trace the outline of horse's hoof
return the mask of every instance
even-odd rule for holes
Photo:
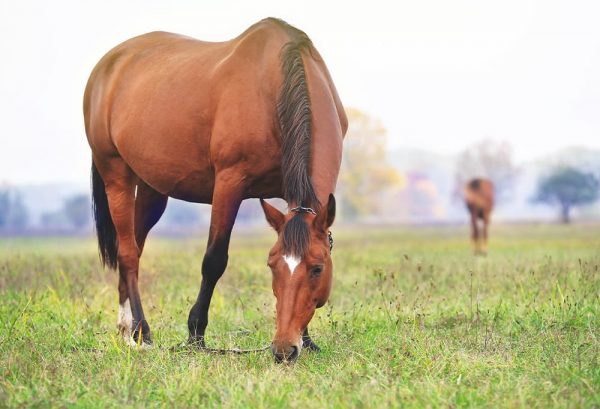
[[[144,345],[145,343],[147,349],[153,344],[150,329],[148,323],[143,319],[139,324],[135,325],[135,328],[131,337],[133,341],[134,341],[136,345]]]
[[[321,350],[319,346],[314,343],[310,337],[306,337],[308,338],[303,338],[303,349],[306,349],[315,352],[320,352]]]
[[[118,332],[120,337],[128,343],[130,338],[131,338],[131,327],[126,325],[118,324],[117,329],[118,327]]]
[[[187,343],[187,346],[190,347],[198,349],[206,349],[205,340],[204,342],[204,337],[196,337],[190,336]]]
[[[134,336],[131,336],[127,338],[123,338],[126,344],[133,349],[145,350],[152,349],[153,345],[151,340],[147,341],[138,342],[132,337]]]

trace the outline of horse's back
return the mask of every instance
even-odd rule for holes
[[[84,99],[84,111],[87,135],[95,158],[119,155],[138,176],[160,192],[189,200],[209,202],[214,185],[214,176],[218,169],[249,160],[255,161],[248,169],[258,173],[274,173],[274,164],[251,155],[255,151],[272,158],[278,156],[277,129],[274,117],[278,89],[281,81],[279,52],[288,39],[285,31],[272,22],[264,21],[253,26],[233,40],[216,43],[205,42],[170,33],[153,32],[126,41],[113,49],[102,58],[90,76]]]
[[[86,130],[95,161],[102,162],[104,158],[120,157],[138,177],[160,193],[185,200],[211,203],[216,177],[225,171],[235,174],[246,197],[281,197],[281,137],[277,107],[283,81],[282,50],[290,41],[305,38],[305,34],[279,20],[267,19],[252,26],[236,38],[223,42],[205,42],[175,34],[160,32],[149,33],[126,41],[113,49],[102,58],[90,76],[84,99],[84,110]],[[312,107],[312,130],[320,135],[319,144],[324,149],[313,150],[313,164],[325,161],[338,163],[341,159],[341,141],[347,128],[347,120],[336,90],[325,64],[308,39],[310,46],[303,56]],[[317,172],[313,175],[315,186],[329,192],[334,190],[330,180]]]

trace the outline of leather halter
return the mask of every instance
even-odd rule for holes
[[[298,206],[293,208],[292,208],[288,211],[292,212],[297,213],[310,213],[316,216],[317,214],[314,209],[313,209],[309,207]],[[332,252],[334,243],[332,232],[329,230],[327,234],[328,234],[328,240],[330,248],[330,253]]]
[[[310,213],[316,216],[317,214],[313,208],[307,207],[298,206],[291,209],[290,208],[290,212],[301,213]]]

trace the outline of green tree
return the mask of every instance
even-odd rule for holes
[[[349,128],[344,141],[343,156],[339,181],[339,191],[343,199],[339,201],[342,215],[348,219],[355,219],[365,216],[374,214],[378,212],[379,193],[395,185],[402,185],[404,181],[403,177],[391,166],[386,162],[386,130],[379,121],[356,109],[348,108],[347,113],[349,121]]]
[[[570,211],[574,207],[594,202],[598,196],[599,181],[593,174],[584,172],[572,167],[562,167],[556,169],[549,175],[539,179],[536,193],[534,197],[534,201],[559,206],[560,210],[561,219],[563,223],[570,223]]]

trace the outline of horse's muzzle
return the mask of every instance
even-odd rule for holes
[[[271,346],[271,349],[276,362],[279,363],[292,363],[296,361],[299,356],[300,352],[299,347],[295,345],[290,343],[280,344],[276,345],[274,342]]]

